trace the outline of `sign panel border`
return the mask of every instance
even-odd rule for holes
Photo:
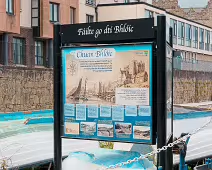
[[[155,128],[153,128],[154,119],[153,107],[155,107],[155,105],[153,103],[153,96],[154,98],[153,91],[153,83],[154,75],[153,68],[153,44],[151,43],[138,43],[134,44],[118,44],[110,45],[112,44],[107,45],[91,46],[70,47],[68,47],[62,48],[62,71],[63,91],[63,107],[65,106],[66,102],[66,70],[66,55],[69,54],[70,51],[81,49],[98,48],[109,48],[121,46],[118,48],[130,46],[129,47],[135,46],[139,46],[139,50],[149,50],[149,67],[150,65],[149,72],[150,76],[149,85],[149,102],[150,100],[149,106],[151,107],[151,111],[150,132],[150,140],[143,140],[137,141],[139,140],[134,141],[120,140],[110,140],[102,138],[88,138],[76,137],[70,136],[64,133],[63,138],[79,139],[84,140],[106,141],[111,142],[119,142],[130,143],[149,144],[154,144],[156,139],[153,139],[154,136],[155,138]],[[63,112],[64,120],[64,126],[65,124],[65,119],[66,119],[64,114]]]

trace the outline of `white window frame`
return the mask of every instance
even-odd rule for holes
[[[59,8],[59,4],[51,2],[50,3],[50,21],[53,22],[59,22],[59,17],[60,17],[59,13],[60,9]]]
[[[14,14],[14,0],[6,0],[6,12],[9,14]]]
[[[40,66],[44,66],[45,65],[44,60],[45,62],[44,58],[45,60],[44,51],[44,42],[42,41],[37,41],[36,39],[35,44],[35,65]]]
[[[75,22],[75,8],[71,7],[70,8],[70,24],[74,24]]]

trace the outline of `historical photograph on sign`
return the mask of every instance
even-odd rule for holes
[[[116,135],[120,134],[121,135],[128,135],[132,134],[132,124],[130,123],[115,123],[115,131]]]
[[[96,132],[96,123],[94,122],[81,122],[80,125],[80,131],[86,134],[92,134]]]
[[[98,136],[107,137],[113,137],[114,135],[114,128],[112,124],[98,124]]]
[[[79,135],[79,123],[67,123],[66,121],[65,126],[65,130],[66,134]]]
[[[83,104],[90,104],[109,105],[120,104],[124,105],[128,103],[130,105],[136,105],[140,104],[149,105],[149,81],[150,77],[149,64],[149,50],[117,50],[114,48],[84,48],[86,49],[73,50],[70,54],[66,55],[66,103]]]
[[[134,139],[137,139],[150,140],[150,127],[148,126],[133,126],[133,133]]]
[[[139,106],[138,113],[139,116],[151,116],[151,107],[149,106]]]

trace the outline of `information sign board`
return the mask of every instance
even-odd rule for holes
[[[62,51],[63,65],[64,119],[64,136],[69,138],[78,139],[85,139],[111,141],[139,143],[143,143],[152,144],[152,110],[153,104],[152,95],[152,81],[153,77],[152,66],[152,44],[140,44],[138,45],[101,46],[93,47],[78,47],[64,48]]]

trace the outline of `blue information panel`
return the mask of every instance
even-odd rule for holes
[[[152,44],[147,45],[135,45],[109,46],[66,48],[62,50],[63,64],[63,72],[64,104],[64,132],[66,137],[78,139],[87,139],[139,143],[143,143],[152,144],[152,58]]]

